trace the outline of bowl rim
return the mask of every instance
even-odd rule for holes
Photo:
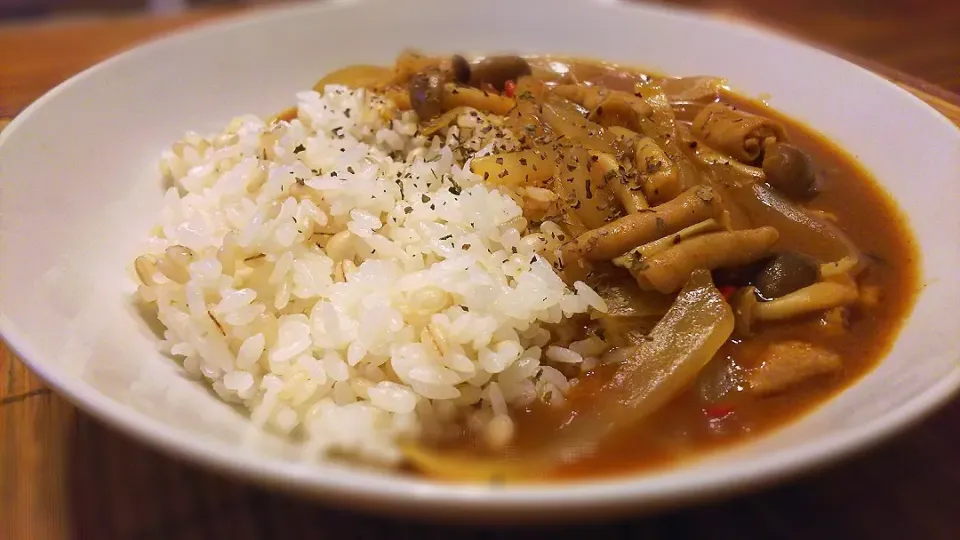
[[[332,502],[355,503],[390,511],[383,503],[394,503],[399,508],[422,507],[481,515],[498,509],[514,516],[546,507],[559,512],[551,512],[551,519],[573,518],[589,510],[622,508],[632,505],[661,506],[753,489],[847,457],[901,431],[944,405],[960,388],[960,363],[934,384],[899,407],[871,421],[822,439],[801,443],[783,451],[763,455],[747,464],[698,470],[696,475],[683,473],[684,467],[669,467],[638,475],[541,484],[524,484],[496,487],[480,484],[455,484],[367,471],[337,464],[259,459],[255,455],[235,452],[226,444],[197,438],[120,404],[83,383],[35,359],[41,357],[13,320],[0,310],[0,334],[15,355],[72,404],[111,427],[170,456],[177,456],[212,470],[298,492],[307,493]],[[259,9],[178,30],[148,41],[86,69],[64,81],[29,105],[0,132],[0,145],[13,136],[46,103],[78,82],[121,63],[181,39],[201,39],[218,33],[308,11],[327,12],[379,0],[329,0],[321,4],[307,3],[267,9]],[[900,93],[901,98],[922,106],[935,120],[953,127],[960,142],[960,129],[922,100],[877,74],[803,42],[784,37],[766,29],[725,18],[712,17],[691,9],[647,4],[625,4],[616,0],[587,0],[618,9],[637,9],[726,27],[730,30],[789,44],[844,63],[848,69],[857,70]]]

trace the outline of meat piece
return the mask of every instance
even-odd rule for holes
[[[839,371],[842,367],[841,357],[835,352],[800,341],[786,341],[770,345],[763,353],[761,365],[750,371],[747,380],[751,392],[763,396],[779,393],[813,378]]]

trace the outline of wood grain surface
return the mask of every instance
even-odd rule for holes
[[[359,538],[582,538],[708,538],[712,540],[755,538],[814,539],[960,539],[960,401],[956,401],[905,434],[861,456],[812,475],[757,494],[645,518],[565,527],[561,529],[528,528],[511,530],[431,525],[362,515],[324,507],[226,479],[158,454],[95,422],[50,391],[0,341],[0,539],[158,539]],[[957,0],[873,1],[862,0],[787,2],[736,0],[682,0],[684,4],[711,8],[721,15],[758,20],[832,49],[890,78],[960,124],[960,98],[942,87],[960,91],[960,4]],[[0,27],[0,129],[32,100],[74,73],[141,40],[233,11],[217,8],[170,18],[118,18]]]

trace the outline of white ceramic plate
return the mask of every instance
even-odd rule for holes
[[[36,102],[0,134],[0,332],[35,371],[84,410],[150,444],[220,470],[344,503],[397,512],[414,512],[442,516],[567,518],[628,509],[633,512],[759,485],[851,452],[903,428],[945,401],[960,383],[960,317],[956,316],[960,287],[955,275],[960,265],[960,132],[943,117],[894,85],[835,57],[753,29],[662,8],[583,0],[572,2],[489,0],[482,2],[354,1],[303,5],[205,27],[138,48],[74,77]],[[802,420],[759,441],[679,467],[611,481],[529,487],[455,486],[326,464],[298,462],[288,444],[256,432],[240,414],[215,400],[207,389],[182,377],[176,364],[156,352],[154,334],[130,306],[133,285],[125,270],[160,209],[162,191],[156,165],[159,152],[189,129],[209,132],[240,112],[272,113],[293,102],[295,91],[309,87],[325,71],[351,63],[388,63],[407,45],[430,51],[554,53],[602,58],[678,75],[712,74],[728,77],[734,87],[749,95],[767,94],[772,105],[820,130],[860,159],[899,201],[920,241],[924,290],[889,358],[861,381]]]

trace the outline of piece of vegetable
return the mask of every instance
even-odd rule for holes
[[[674,233],[693,224],[712,218],[718,217],[723,208],[715,197],[712,189],[706,186],[697,186],[686,191],[676,198],[650,210],[628,215],[582,234],[562,248],[565,262],[583,258],[590,260],[609,260],[622,254],[635,247]]]
[[[673,296],[660,294],[654,291],[642,291],[632,279],[620,277],[611,283],[609,278],[600,280],[599,284],[595,286],[597,292],[607,304],[607,312],[593,315],[604,331],[604,339],[614,347],[627,347],[640,344],[650,331],[669,309],[674,301]]]
[[[475,110],[468,107],[457,107],[446,111],[438,116],[422,124],[419,132],[428,138],[438,131],[454,123],[460,115]]]
[[[814,259],[801,253],[791,252],[783,252],[776,255],[760,272],[757,276],[755,285],[761,296],[766,299],[772,299],[781,297],[817,282],[820,276],[820,264]]]
[[[703,412],[711,419],[718,419],[723,418],[733,413],[735,409],[733,405],[729,404],[716,404],[714,405],[708,405],[704,407]]]
[[[603,100],[607,96],[608,91],[605,87],[593,85],[589,86],[578,84],[560,84],[552,89],[552,93],[578,104],[588,110],[594,110]]]
[[[705,366],[697,376],[694,386],[700,398],[701,402],[708,406],[713,405],[724,407],[732,406],[731,402],[735,397],[745,386],[745,371],[732,357],[723,355],[721,352]]]
[[[764,149],[762,168],[766,176],[766,180],[771,186],[791,199],[801,201],[809,199],[817,194],[817,175],[813,161],[807,153],[788,143],[777,142],[769,145]]]
[[[470,166],[473,173],[479,175],[486,181],[496,184],[518,186],[542,186],[554,175],[556,168],[554,161],[547,159],[542,150],[524,150],[522,151],[487,155],[473,159]]]
[[[327,85],[340,85],[355,89],[360,88],[374,89],[388,84],[393,80],[394,73],[392,69],[380,66],[366,65],[352,65],[329,73],[314,84],[313,90],[322,93]]]
[[[730,300],[737,291],[739,287],[732,285],[724,285],[718,287],[718,288],[725,299]]]
[[[713,285],[708,271],[695,272],[672,306],[643,343],[631,349],[618,366],[611,380],[602,386],[592,404],[565,423],[547,446],[510,460],[496,461],[447,452],[438,452],[411,444],[402,446],[405,457],[414,467],[435,477],[464,480],[497,479],[507,482],[543,476],[563,462],[566,456],[589,452],[601,441],[611,434],[637,424],[662,407],[689,385],[729,337],[733,328],[733,316],[730,308]]]
[[[513,80],[509,80],[504,83],[504,93],[507,97],[514,98],[516,94],[516,84]]]
[[[738,211],[743,213],[753,226],[772,226],[780,232],[782,237],[778,249],[788,250],[803,253],[822,261],[838,261],[846,257],[862,261],[859,250],[850,238],[833,223],[814,216],[795,205],[762,182],[738,187],[729,187],[724,192],[724,201],[727,207],[736,207]]]
[[[554,132],[572,142],[581,145],[587,149],[619,156],[616,145],[617,139],[600,125],[585,118],[572,102],[551,94],[546,102],[540,106],[541,116]]]
[[[497,90],[503,92],[507,81],[515,81],[522,76],[531,74],[531,69],[529,64],[523,57],[511,55],[487,57],[473,65],[471,71],[470,85],[481,89],[485,83],[491,85]]]
[[[651,116],[640,120],[641,133],[649,137],[655,141],[658,147],[662,149],[673,164],[678,168],[679,181],[678,192],[701,183],[701,174],[680,147],[679,126],[673,111],[666,96],[660,87],[654,84],[637,84],[634,94],[643,99],[649,104],[652,110]]]
[[[577,433],[576,439],[598,441],[609,432],[635,424],[664,405],[681,390],[687,387],[731,335],[734,324],[732,311],[712,282],[708,271],[695,271],[678,296],[673,305],[651,332],[644,343],[636,347],[633,354],[619,366],[611,381],[602,387],[591,408],[576,416],[560,433],[561,440]]]
[[[745,338],[752,335],[756,317],[755,309],[760,300],[754,286],[740,288],[731,299],[731,304],[733,308],[735,317],[735,332],[738,337]]]
[[[860,262],[856,257],[848,256],[834,262],[826,263],[821,264],[819,270],[821,277],[825,279],[846,274],[847,275],[855,275],[857,270],[860,266]]]
[[[729,157],[695,139],[686,126],[679,126],[678,131],[683,140],[683,146],[693,158],[693,160],[701,165],[701,170],[719,184],[725,187],[737,187],[766,181],[766,175],[761,168],[747,165]]]
[[[695,118],[692,127],[693,134],[707,145],[724,153],[744,163],[751,164],[757,162],[766,143],[785,140],[785,134],[782,126],[770,119],[739,111],[723,103],[714,103],[705,107]]]
[[[699,103],[708,104],[716,101],[726,83],[725,79],[709,76],[694,76],[690,77],[669,77],[656,81],[672,104],[679,102],[686,103]]]
[[[566,213],[573,214],[588,228],[592,229],[600,227],[609,222],[618,210],[618,206],[610,184],[619,180],[614,177],[595,176],[594,172],[586,166],[590,158],[587,149],[577,146],[569,146],[559,150],[561,162],[556,169],[557,178],[553,184],[553,188],[566,208]]]
[[[411,77],[419,73],[441,70],[442,59],[439,57],[428,56],[411,49],[408,49],[401,52],[396,61],[393,76],[393,83],[399,85],[403,85],[407,83]]]

